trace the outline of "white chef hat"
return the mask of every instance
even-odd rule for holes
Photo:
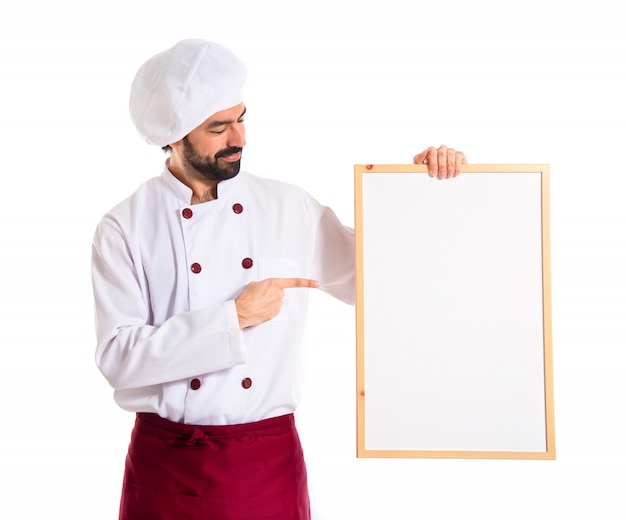
[[[142,65],[136,75],[131,87],[129,108],[132,121],[143,138],[150,144],[164,146],[178,141],[216,112],[235,106],[243,101],[242,91],[246,76],[246,66],[228,49],[217,43],[197,39],[181,40],[171,48],[154,56]]]

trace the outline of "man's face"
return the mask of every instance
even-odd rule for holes
[[[207,180],[226,180],[234,177],[239,173],[242,150],[245,145],[245,128],[243,119],[246,109],[243,103],[234,107],[216,113],[182,139],[182,154],[184,161],[196,171],[199,176]]]

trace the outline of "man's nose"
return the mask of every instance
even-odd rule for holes
[[[245,128],[243,124],[240,123],[231,125],[229,129],[228,141],[227,145],[233,147],[238,147],[242,148],[246,145],[245,136]]]

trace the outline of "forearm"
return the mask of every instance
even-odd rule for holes
[[[114,325],[115,317],[101,311],[98,320],[98,343],[96,351],[96,364],[114,389],[135,388],[182,379],[196,375],[225,369],[245,362],[246,358],[242,332],[239,328],[233,301],[218,306],[175,315],[158,327],[146,325]]]

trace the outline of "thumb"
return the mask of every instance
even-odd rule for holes
[[[424,150],[424,151],[414,157],[413,160],[414,164],[424,164],[428,153],[428,150]]]

